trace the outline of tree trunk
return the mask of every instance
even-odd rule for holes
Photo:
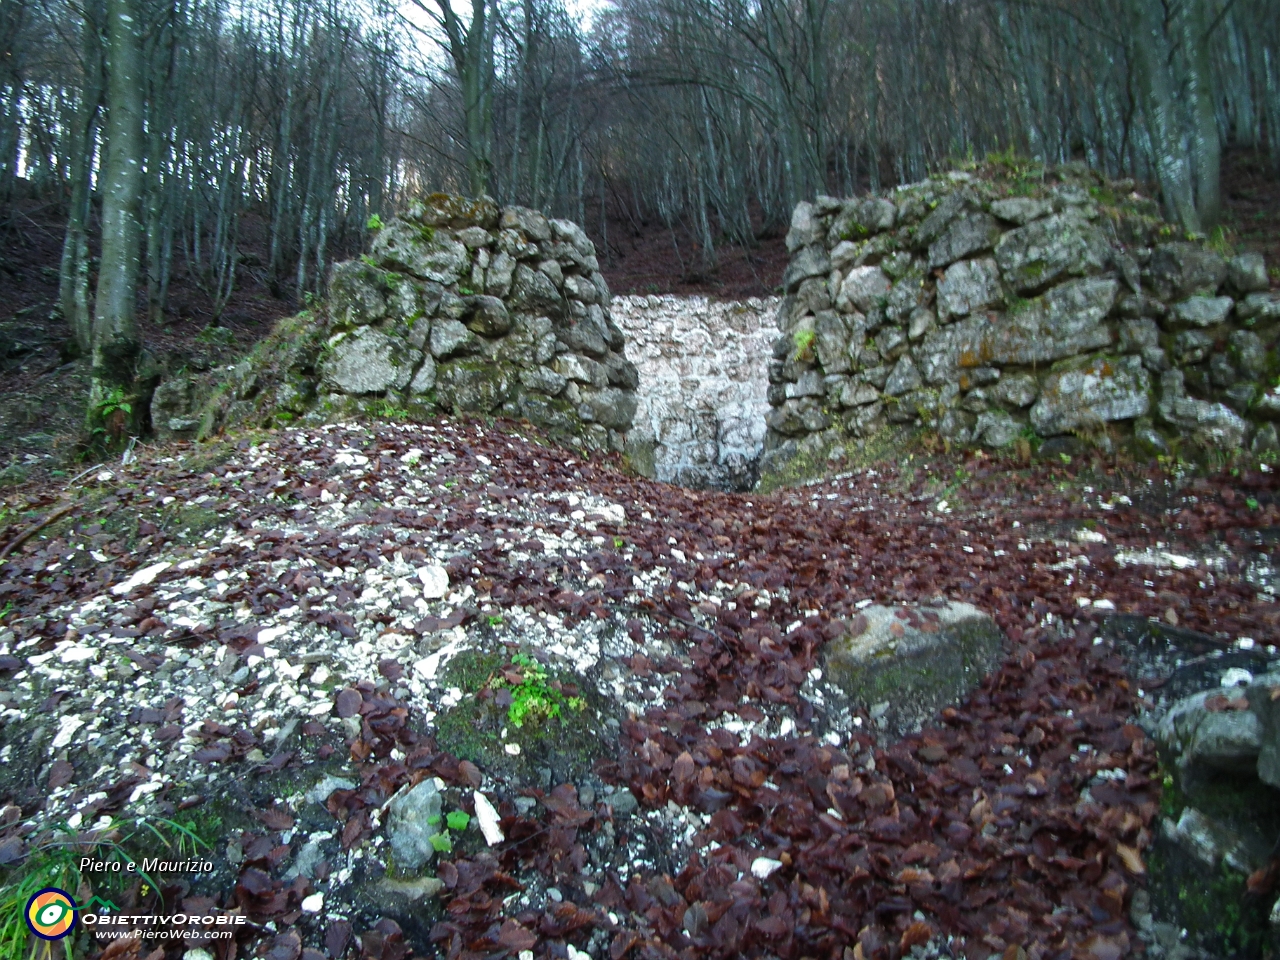
[[[142,350],[135,314],[139,259],[140,226],[138,212],[142,181],[143,99],[138,13],[131,0],[107,0],[107,148],[102,177],[102,253],[95,302],[92,359],[92,377],[87,422],[90,432],[116,445],[142,425],[145,385],[139,383],[139,362]]]

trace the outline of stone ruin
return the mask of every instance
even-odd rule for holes
[[[621,452],[636,409],[637,370],[624,356],[624,335],[610,317],[610,294],[589,239],[576,224],[521,207],[498,208],[492,201],[434,194],[410,204],[405,214],[376,229],[369,256],[336,265],[330,278],[328,304],[282,321],[243,362],[201,378],[178,378],[161,385],[152,401],[152,422],[160,436],[207,435],[232,424],[264,426],[331,420],[363,411],[385,416],[425,416],[437,411],[527,419],[553,439],[588,450]]]
[[[948,441],[1004,447],[1018,440],[1072,435],[1108,446],[1122,435],[1158,453],[1178,438],[1212,449],[1276,449],[1280,398],[1271,388],[1279,368],[1274,350],[1280,311],[1261,256],[1249,253],[1227,259],[1201,241],[1186,239],[1160,219],[1156,203],[1135,193],[1132,182],[1110,183],[1083,168],[1067,167],[1035,180],[1024,174],[984,176],[959,171],[862,199],[819,198],[796,206],[786,242],[791,255],[769,371],[769,414],[761,474],[774,475],[818,462],[895,424],[933,427]]]

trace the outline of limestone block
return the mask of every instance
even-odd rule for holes
[[[443,231],[431,233],[414,227],[410,222],[397,219],[378,231],[371,248],[371,256],[381,267],[406,272],[416,277],[444,284],[454,283],[470,265],[470,255],[466,247]]]
[[[1227,282],[1236,293],[1243,294],[1268,291],[1270,284],[1263,255],[1255,252],[1248,252],[1237,255],[1228,263]]]
[[[843,280],[836,304],[837,308],[843,312],[859,311],[865,314],[877,308],[889,292],[891,284],[888,278],[878,266],[865,266],[852,269]]]
[[[1094,360],[1082,369],[1051,373],[1045,378],[1039,398],[1031,408],[1030,417],[1033,427],[1043,436],[1062,434],[1074,428],[1141,416],[1149,410],[1150,377],[1137,357],[1127,357],[1118,361]]]
[[[954,221],[935,242],[929,244],[928,263],[930,269],[945,266],[970,255],[989,250],[1000,236],[1000,230],[994,219],[986,214],[978,213]]]
[[[977,260],[967,260],[952,264],[938,282],[937,289],[938,312],[944,323],[950,317],[963,316],[999,303],[1002,295],[997,264],[993,259],[985,258]]]
[[[1149,269],[1157,296],[1163,301],[1178,300],[1197,294],[1213,298],[1227,276],[1227,265],[1221,256],[1199,244],[1188,242],[1177,242],[1158,246],[1153,252]]]
[[[937,607],[894,607],[871,605],[843,624],[846,633],[823,648],[823,665],[826,676],[852,705],[868,708],[878,715],[877,724],[893,737],[913,732],[943,707],[958,702],[998,663],[1005,642],[1003,635],[989,616],[967,603],[953,602]]]
[[[408,349],[406,345],[371,327],[360,327],[336,343],[322,368],[322,382],[333,391],[353,395],[381,393],[389,389],[400,389],[408,385],[421,354]]]
[[[1031,222],[1027,225],[1005,233],[995,245],[995,258],[1005,281],[1020,293],[1041,289],[1068,276],[1080,276],[1105,269],[1110,257],[1108,240],[1095,226],[1071,213],[1064,213]]]
[[[1175,321],[1181,325],[1200,327],[1209,327],[1225,322],[1235,302],[1229,297],[1214,297],[1194,296],[1175,304],[1172,311]]]

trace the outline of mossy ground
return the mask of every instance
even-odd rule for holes
[[[605,720],[614,713],[610,703],[581,677],[553,669],[548,670],[549,679],[576,686],[585,705],[577,709],[564,705],[558,717],[540,717],[527,720],[521,728],[510,722],[507,709],[475,695],[511,661],[506,653],[474,650],[461,653],[448,664],[441,675],[442,685],[459,687],[464,695],[460,703],[439,715],[435,722],[436,738],[441,747],[480,766],[485,771],[517,783],[540,785],[547,778],[538,771],[551,770],[553,783],[579,780],[590,772],[595,761],[605,755],[611,736],[606,735]],[[521,751],[513,757],[504,747],[511,742],[518,745]]]

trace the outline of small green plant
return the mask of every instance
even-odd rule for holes
[[[811,360],[813,356],[813,346],[816,340],[816,332],[810,328],[797,330],[793,335],[793,341],[795,349],[794,360]]]
[[[488,615],[487,620],[489,626],[494,627],[500,626],[503,622],[503,617],[499,614]]]
[[[122,412],[127,415],[132,413],[132,406],[126,397],[121,387],[113,387],[98,405],[97,413],[101,419],[106,419],[118,411]]]
[[[368,266],[376,268],[377,266],[377,262],[370,254],[362,254],[359,259]]]
[[[0,608],[0,621],[4,620],[14,610],[14,604],[12,600],[6,602],[2,608]]]
[[[476,291],[468,285],[460,284],[458,287],[458,293],[463,296],[472,296],[476,295]]]
[[[379,215],[375,213],[368,218],[366,225],[369,231],[383,229],[384,224]]]
[[[512,659],[513,670],[505,672],[490,684],[497,689],[509,687],[511,695],[511,702],[508,708],[508,721],[519,729],[528,721],[561,717],[562,709],[566,706],[574,710],[582,710],[586,704],[582,698],[574,696],[566,697],[558,684],[551,681],[545,667],[528,655],[517,653]]]
[[[450,812],[443,817],[436,815],[427,818],[428,826],[435,827],[439,826],[443,820],[445,828],[438,833],[431,836],[429,841],[436,852],[443,853],[448,853],[452,851],[452,840],[451,831],[461,833],[468,827],[471,817],[464,811],[456,810]]]
[[[621,550],[625,545],[625,539],[619,536],[615,536],[613,539],[613,544],[616,549]]]
[[[1260,506],[1259,501],[1253,497],[1246,498],[1246,506],[1252,511],[1258,510]]]
[[[391,401],[386,399],[382,399],[375,402],[372,407],[372,411],[375,416],[385,419],[402,421],[410,419],[411,415],[409,411],[399,407]]]

